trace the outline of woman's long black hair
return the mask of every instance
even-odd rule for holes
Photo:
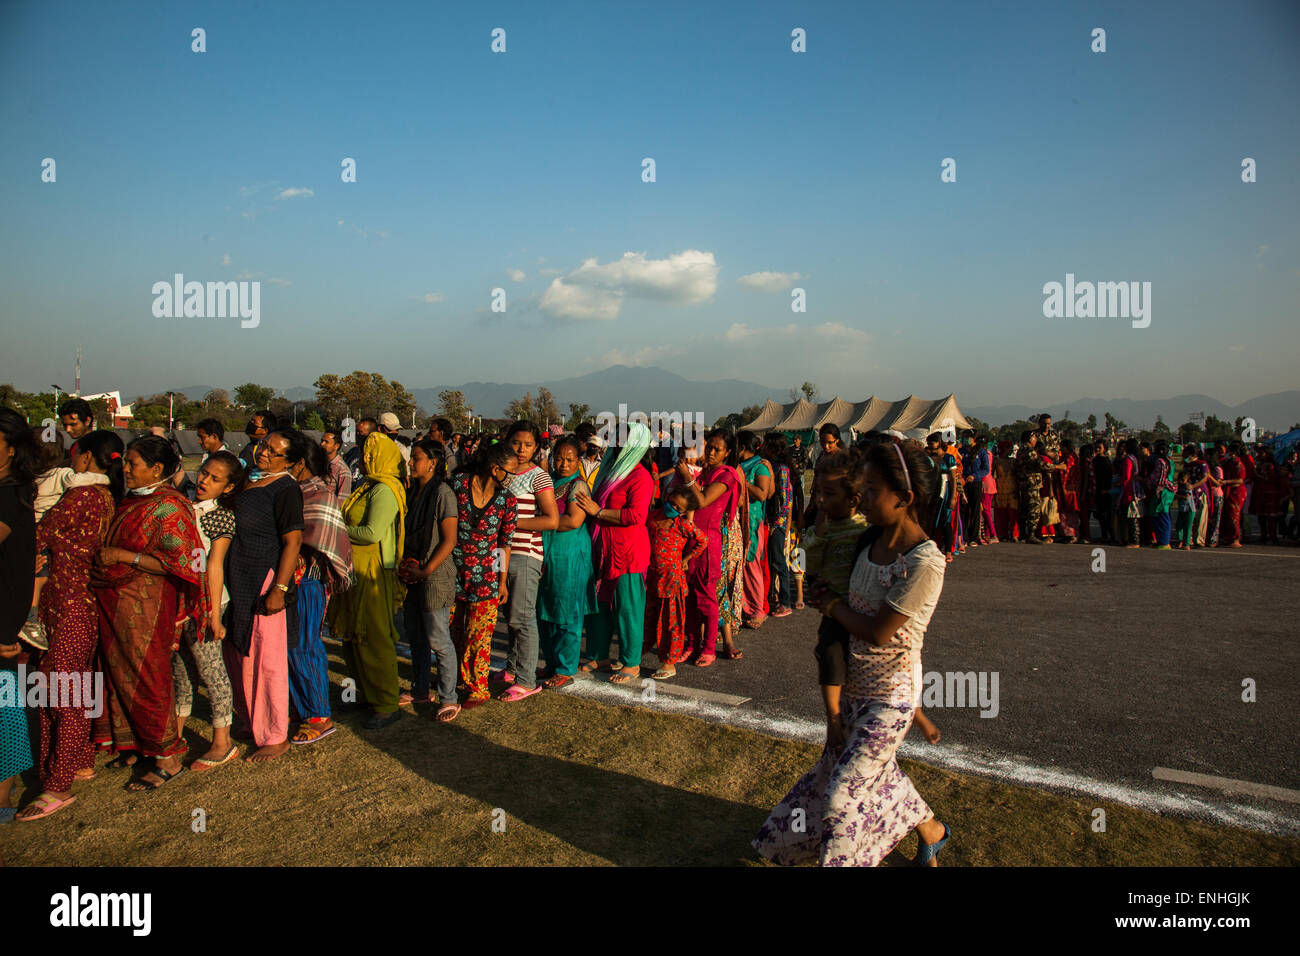
[[[2,483],[15,485],[19,501],[25,507],[33,509],[36,491],[35,480],[40,471],[41,450],[32,428],[21,414],[10,408],[0,408],[0,431],[3,435],[6,443],[14,452],[9,472]]]
[[[124,495],[123,456],[125,449],[123,442],[112,430],[97,430],[83,436],[77,440],[77,448],[80,453],[91,453],[96,464],[109,478],[109,488],[115,500],[120,500]]]

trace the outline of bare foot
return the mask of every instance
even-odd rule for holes
[[[265,746],[258,749],[244,759],[248,762],[261,762],[271,760],[280,757],[290,749],[290,744],[287,740],[280,743]]]

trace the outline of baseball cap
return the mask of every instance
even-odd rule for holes
[[[397,416],[391,412],[386,412],[379,416],[378,421],[379,425],[385,429],[395,431],[400,428],[400,422]]]

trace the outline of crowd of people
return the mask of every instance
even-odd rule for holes
[[[958,445],[938,433],[928,436],[929,452],[952,479],[937,539],[948,560],[970,548],[1002,542],[1111,544],[1135,549],[1190,550],[1208,547],[1241,548],[1249,533],[1249,519],[1255,519],[1255,543],[1277,546],[1295,537],[1287,534],[1287,514],[1300,500],[1300,472],[1294,447],[1276,459],[1268,446],[1221,440],[1204,449],[1192,442],[1179,447],[1177,464],[1168,441],[1145,442],[1130,438],[1112,444],[1100,437],[1077,448],[1052,429],[1051,415],[1043,413],[1037,429],[1023,432],[1017,444],[1005,439],[995,443],[970,433]]]
[[[169,438],[147,433],[125,445],[115,432],[93,429],[88,408],[75,399],[59,409],[71,446],[41,440],[20,414],[0,408],[0,699],[0,818],[14,816],[10,795],[19,773],[35,765],[41,789],[15,819],[40,820],[75,802],[74,783],[96,776],[96,751],[112,753],[103,769],[128,771],[127,790],[154,791],[185,771],[209,772],[239,757],[238,739],[252,741],[245,760],[264,762],[335,733],[324,632],[339,643],[367,730],[382,730],[409,704],[431,704],[442,723],[496,698],[508,704],[569,684],[581,670],[620,685],[641,677],[644,652],[654,653],[654,680],[671,680],[683,664],[707,669],[719,659],[742,660],[741,633],[810,604],[823,613],[815,652],[828,736],[821,759],[772,813],[753,845],[774,862],[873,865],[914,828],[920,833],[919,863],[930,863],[949,835],[897,765],[896,748],[913,724],[933,743],[940,733],[920,710],[922,643],[952,555],[993,541],[1109,540],[1168,547],[1175,515],[1179,546],[1239,545],[1241,515],[1252,492],[1264,535],[1275,534],[1295,460],[1275,465],[1236,446],[1185,450],[1176,472],[1161,441],[1146,452],[1133,441],[1112,461],[1103,441],[1076,451],[1044,422],[1014,449],[966,437],[960,448],[936,432],[923,443],[870,432],[848,448],[834,426],[823,427],[814,450],[811,495],[804,502],[805,449],[782,435],[710,430],[697,447],[629,421],[620,444],[608,445],[590,424],[566,435],[518,420],[497,436],[463,436],[442,418],[414,439],[400,435],[392,413],[358,422],[352,448],[337,429],[315,441],[262,410],[248,422],[249,445],[234,455],[215,419],[196,427],[204,453],[192,479]],[[53,689],[68,675],[103,674],[105,698],[99,712],[53,693],[28,726],[14,662],[38,669]],[[182,761],[197,682],[206,686],[213,739],[187,769]],[[503,612],[509,641],[505,666],[491,670],[491,639]],[[398,643],[408,643],[413,675],[405,692],[398,678]]]

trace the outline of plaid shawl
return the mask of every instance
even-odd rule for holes
[[[339,499],[318,476],[300,483],[303,500],[304,529],[302,543],[323,557],[329,577],[330,593],[340,593],[351,585],[352,551],[346,524],[343,518]]]

